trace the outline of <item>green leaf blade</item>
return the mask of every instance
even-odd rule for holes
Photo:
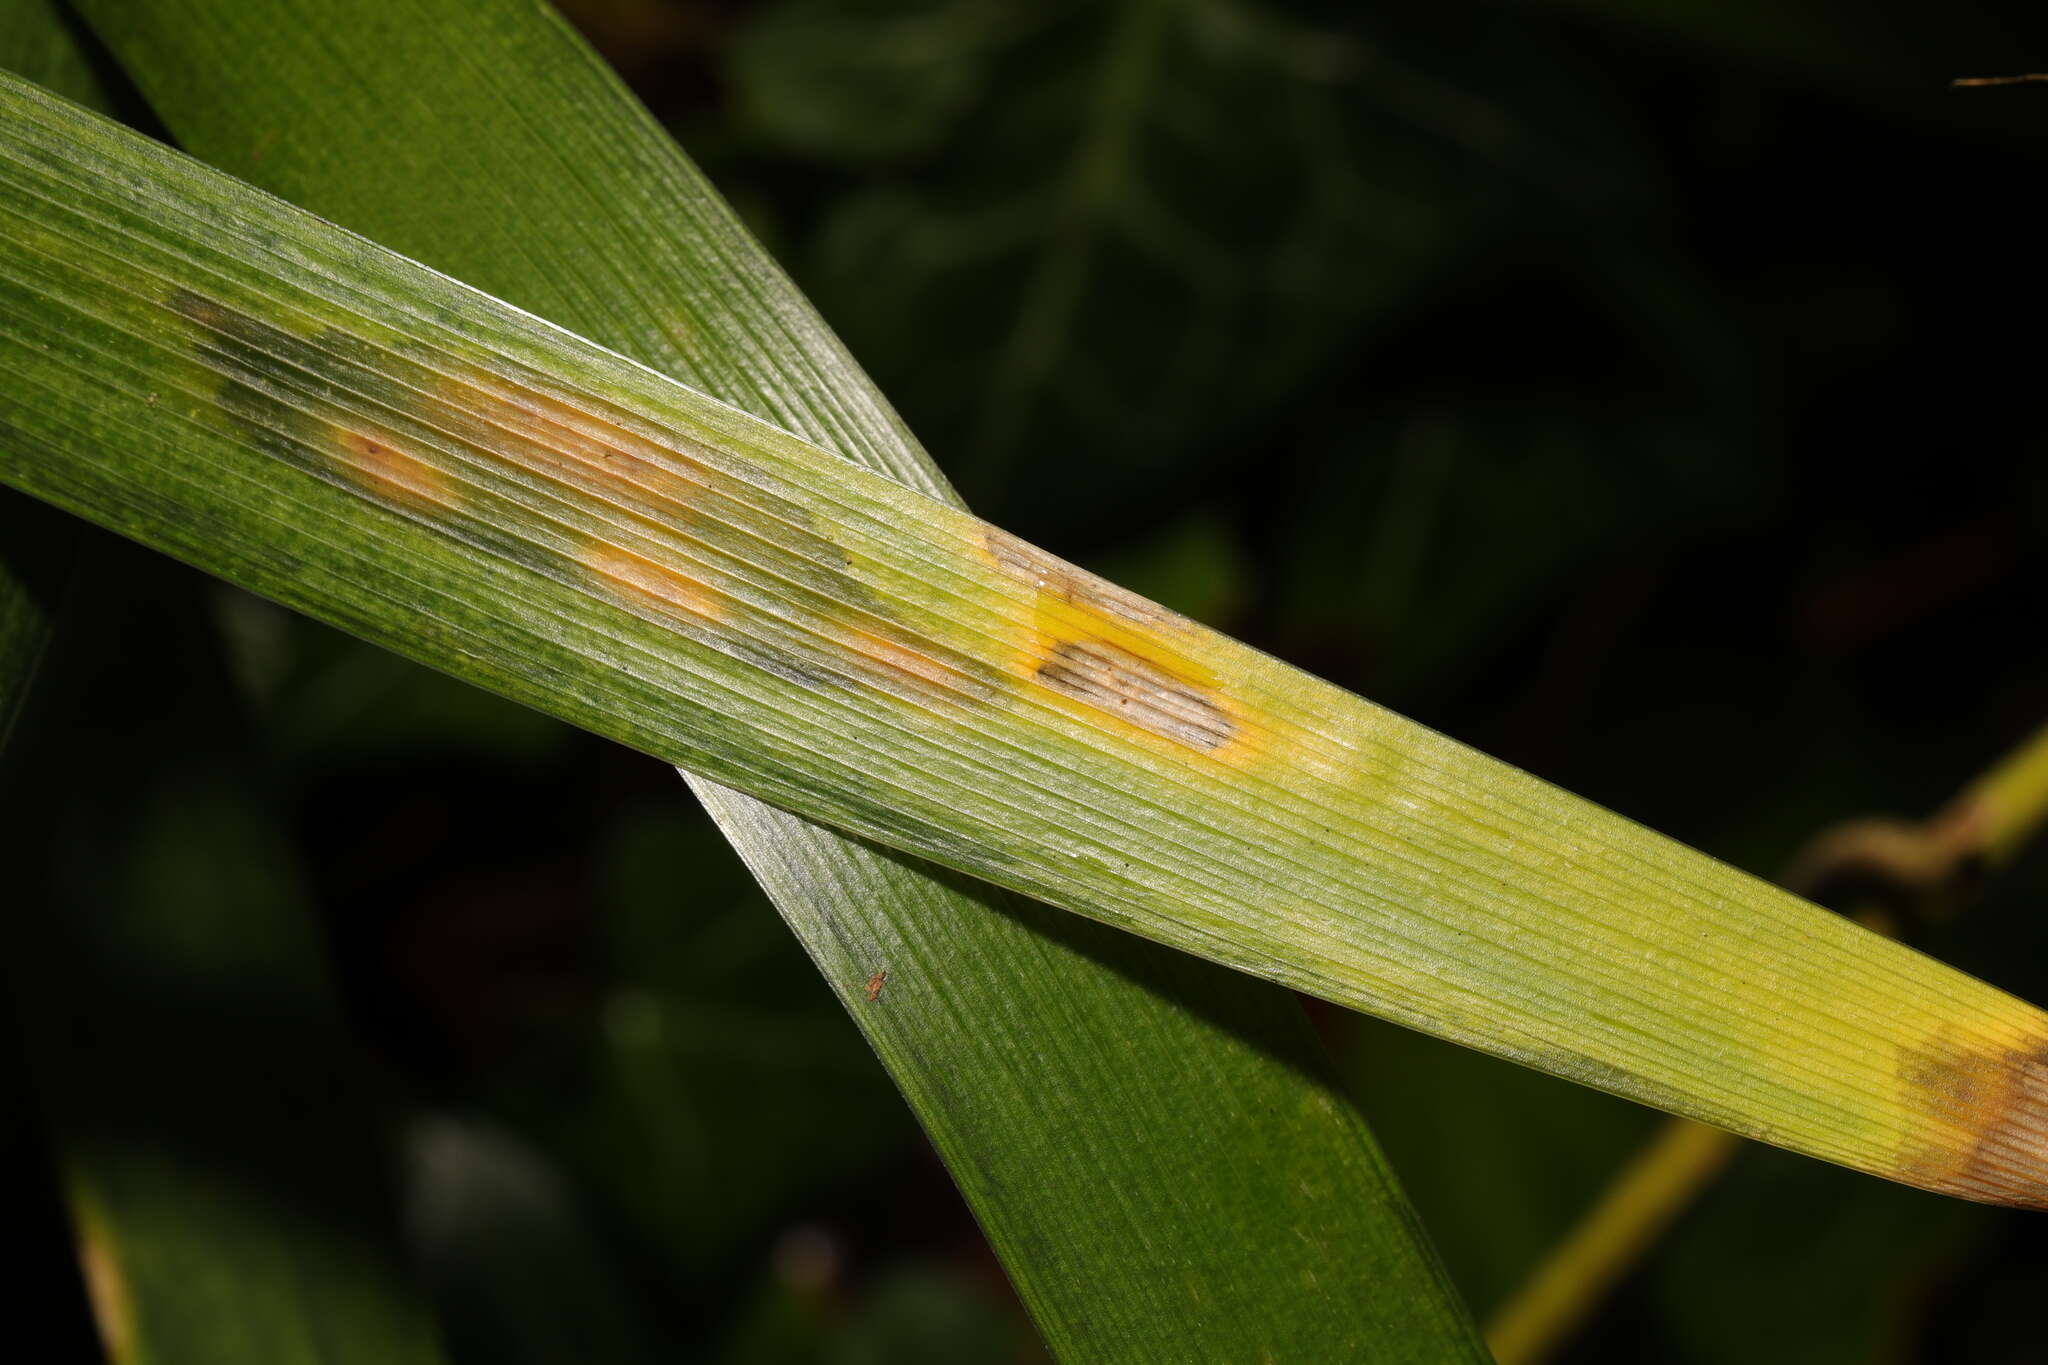
[[[438,665],[814,817],[1218,961],[1575,1079],[1894,1179],[1994,1202],[2041,1203],[2048,1019],[2024,1003],[1112,587],[975,521],[251,192],[13,86],[0,110],[11,143],[43,154],[0,157],[0,209],[15,213],[0,275],[42,296],[4,305],[21,322],[72,307],[63,328],[98,366],[54,362],[16,327],[0,352],[14,385],[0,477]],[[66,416],[134,396],[100,377],[114,363],[166,378],[213,373],[220,388],[180,395],[181,430],[112,446],[80,439]],[[61,258],[43,255],[24,227],[35,208],[81,242]]]

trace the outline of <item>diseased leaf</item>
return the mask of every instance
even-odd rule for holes
[[[1295,1001],[1279,989],[871,846],[698,781],[726,836],[765,869],[779,909],[907,1095],[1055,1351],[1087,1363],[1199,1357],[1481,1359],[1483,1350],[1355,1109],[1340,1093]],[[179,136],[205,156],[669,374],[936,496],[948,486],[857,366],[669,140],[544,7],[525,3],[203,3],[87,7]],[[666,1152],[659,1170],[607,1152],[599,1187],[655,1178],[670,1198],[620,1196],[654,1239],[687,1268],[740,1226],[735,1207],[775,1187],[760,1166],[811,1130],[757,1142],[755,1165],[697,1173],[720,1190],[691,1200],[688,1153]],[[619,1048],[633,1089],[666,1114],[680,1104],[671,1053],[652,1040]],[[793,1074],[845,1150],[879,1117],[850,1090]],[[658,993],[650,1033],[675,1036]],[[658,1143],[678,1125],[650,1122],[638,1131]],[[650,988],[677,975],[642,962]],[[830,1065],[832,1050],[811,1048],[807,1066]],[[1270,1154],[1254,1164],[1231,1159],[1237,1149]]]
[[[808,815],[1268,978],[1803,1152],[1967,1198],[2042,1204],[2048,1020],[2031,1006],[1156,607],[976,521],[12,82],[0,97],[0,197],[5,446],[0,477],[384,643]]]

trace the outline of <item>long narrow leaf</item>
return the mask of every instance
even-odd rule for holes
[[[0,94],[2,477],[131,535],[466,677],[806,814],[1268,978],[1810,1154],[1973,1199],[2042,1203],[2048,1018],[2024,1003],[1143,601],[972,519],[11,81]]]
[[[1484,1351],[1353,1105],[1336,1087],[1294,1000],[1283,990],[867,844],[699,779],[697,788],[905,1092],[1056,1352],[1073,1361],[1479,1359]],[[85,9],[177,135],[201,157],[919,490],[950,497],[945,480],[815,314],[668,138],[547,7],[521,0],[184,1],[157,5],[89,4]]]

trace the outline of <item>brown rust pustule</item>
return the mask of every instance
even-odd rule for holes
[[[1903,1077],[1934,1123],[1960,1135],[1958,1145],[1909,1155],[1904,1179],[1926,1188],[1980,1202],[2048,1210],[2048,1038],[2025,1047],[1994,1053],[1964,1052],[1913,1055],[1903,1067]]]
[[[718,621],[718,632],[693,631],[702,643],[808,687],[870,682],[923,703],[986,700],[998,683],[984,666],[902,627],[849,570],[851,557],[805,507],[737,477],[685,434],[639,430],[599,400],[577,401],[511,375],[471,368],[443,379],[434,392],[441,426],[454,430],[487,457],[577,494],[595,529],[578,559],[615,595],[687,629]],[[781,594],[775,610],[762,605],[767,590]]]
[[[448,423],[505,464],[587,495],[596,494],[597,516],[625,533],[645,531],[655,540],[683,538],[726,560],[802,586],[819,596],[812,608],[828,615],[842,607],[873,612],[877,604],[847,572],[850,555],[803,505],[721,468],[715,451],[680,433],[636,430],[629,418],[595,399],[579,402],[508,375],[475,369],[445,383],[440,396]]]
[[[340,472],[353,486],[385,503],[436,513],[454,510],[463,499],[456,478],[428,457],[419,441],[394,433],[399,427],[361,411],[365,394],[386,401],[405,397],[399,385],[378,382],[376,371],[352,357],[360,342],[330,329],[295,330],[182,289],[165,300],[168,309],[194,327],[189,339],[192,353],[219,377],[218,403],[249,437],[266,449],[304,465]],[[336,398],[337,391],[356,395],[358,411],[350,412]]]
[[[1106,640],[1060,641],[1036,671],[1039,682],[1069,697],[1116,716],[1140,728],[1193,749],[1213,752],[1227,744],[1236,732],[1236,724],[1226,712],[1200,690],[1151,661]]]

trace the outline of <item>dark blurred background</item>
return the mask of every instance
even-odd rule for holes
[[[566,10],[704,167],[853,348],[983,516],[1225,630],[1746,868],[1771,876],[1816,832],[1856,814],[1924,815],[2048,718],[2048,496],[2037,346],[2048,83],[1952,90],[1950,80],[2048,69],[2048,8],[1889,0],[1559,0],[1365,5],[957,0],[571,1]],[[220,637],[338,970],[348,1013],[405,1120],[410,1225],[465,1360],[1025,1361],[1038,1349],[992,1258],[900,1100],[779,922],[669,771],[221,588],[185,585]],[[2048,1293],[2048,1222],[1944,1201],[1773,1152],[1751,1151],[1628,1281],[1572,1361],[2043,1361],[2037,1306]],[[1314,1011],[1474,1309],[1499,1303],[1656,1122],[1649,1112],[1347,1014]],[[2032,855],[1922,946],[2025,996],[2048,998],[2048,857]]]

